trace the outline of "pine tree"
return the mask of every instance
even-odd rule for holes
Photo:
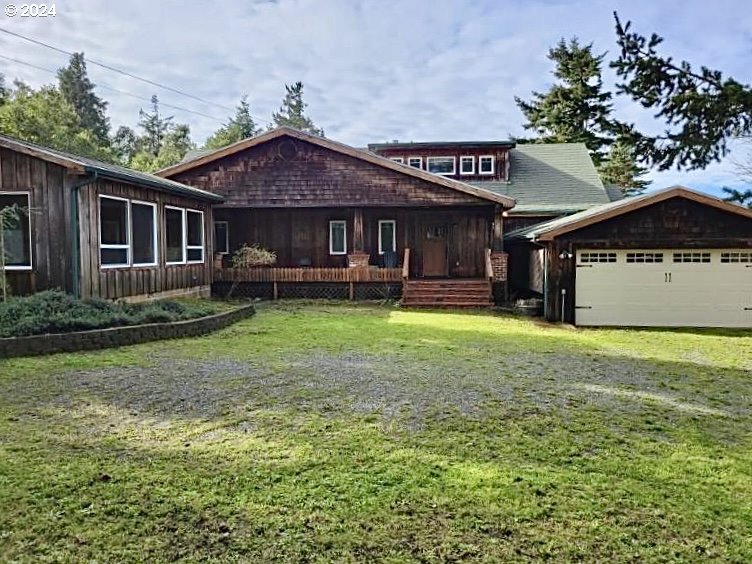
[[[606,150],[612,142],[613,125],[610,119],[612,93],[603,90],[601,70],[604,55],[593,55],[593,44],[581,46],[576,37],[567,42],[563,39],[553,48],[549,50],[548,57],[555,65],[554,76],[559,80],[547,93],[533,92],[533,99],[527,102],[516,96],[516,102],[528,121],[524,127],[537,133],[537,142],[549,143],[560,142],[580,142],[586,145],[595,163],[599,165],[606,155]]]
[[[752,209],[752,190],[740,190],[727,187],[721,188],[726,195],[725,201],[734,203],[745,206]]]
[[[84,53],[74,53],[71,57],[67,66],[59,69],[57,74],[60,91],[63,97],[74,109],[78,117],[81,127],[90,130],[101,144],[105,145],[109,143],[109,135],[110,125],[106,113],[107,103],[97,96],[94,91],[95,86],[88,77]]]
[[[291,127],[315,135],[324,137],[324,130],[316,127],[310,118],[305,115],[305,109],[307,105],[303,100],[303,83],[299,81],[291,85],[285,85],[286,93],[281,106],[278,112],[273,113],[273,125],[277,127]]]
[[[0,107],[6,101],[10,93],[8,88],[6,87],[5,80],[5,76],[0,72]]]
[[[173,126],[172,125],[173,116],[161,117],[159,110],[159,101],[157,95],[152,95],[151,100],[151,113],[147,112],[142,109],[139,110],[139,117],[138,126],[142,128],[144,132],[140,149],[145,151],[156,157],[159,153],[165,136]]]
[[[259,133],[259,128],[253,119],[250,112],[250,107],[247,100],[247,94],[241,98],[239,105],[237,106],[235,116],[208,138],[204,146],[209,149],[218,149],[253,136]]]
[[[650,182],[641,178],[648,173],[648,169],[639,165],[636,161],[633,147],[622,141],[617,141],[611,147],[608,156],[602,163],[599,169],[600,176],[604,183],[617,185],[625,196],[632,196],[641,194],[649,186]]]

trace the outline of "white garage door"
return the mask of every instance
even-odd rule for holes
[[[576,267],[575,321],[577,325],[730,327],[752,327],[752,249],[693,250],[689,249],[627,250],[592,250],[584,249],[577,252]]]

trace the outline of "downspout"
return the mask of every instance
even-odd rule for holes
[[[93,183],[98,179],[98,174],[95,169],[88,177],[70,187],[70,207],[71,211],[70,218],[71,242],[71,256],[72,260],[71,277],[71,286],[73,295],[76,299],[80,297],[79,277],[80,267],[80,246],[78,196],[81,188]]]

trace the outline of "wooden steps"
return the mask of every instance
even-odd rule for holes
[[[486,308],[493,306],[491,283],[485,279],[422,279],[418,280],[409,280],[404,283],[402,303],[403,307],[418,308]]]

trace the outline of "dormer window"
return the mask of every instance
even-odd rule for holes
[[[493,175],[495,171],[495,157],[492,155],[488,155],[484,156],[479,156],[479,175]]]
[[[427,157],[426,161],[427,171],[439,175],[454,175],[456,172],[456,159],[452,156],[443,156],[439,157]]]
[[[460,175],[473,175],[475,172],[475,160],[474,156],[460,156]]]
[[[422,157],[409,157],[408,162],[409,166],[419,169],[422,169]]]
[[[391,157],[390,160],[402,164],[404,164],[404,160],[403,157]]]

